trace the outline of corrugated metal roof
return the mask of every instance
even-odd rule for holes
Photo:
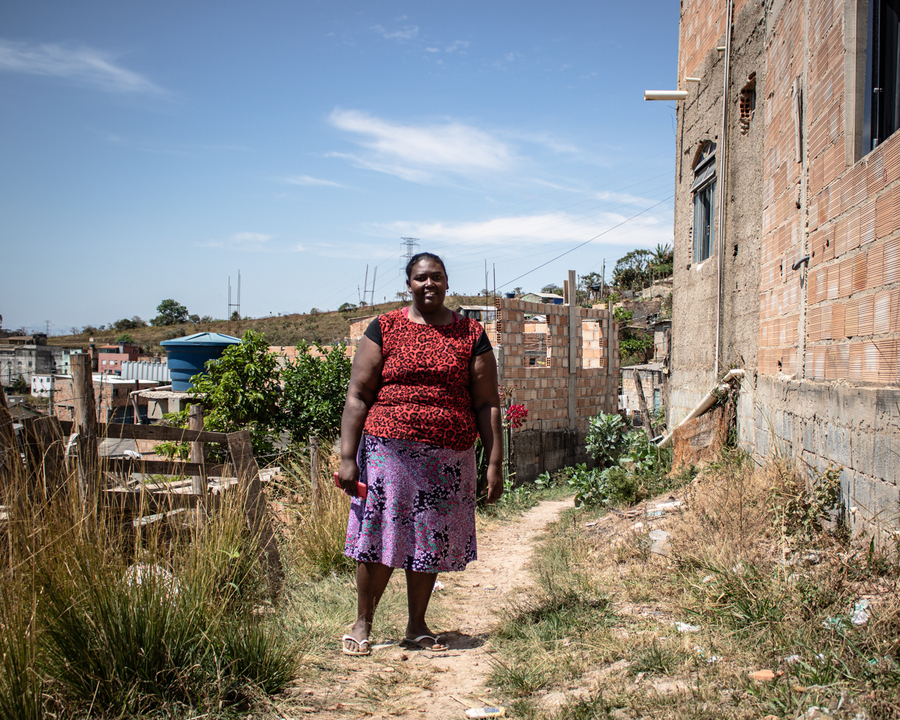
[[[123,361],[121,365],[121,377],[126,379],[135,380],[147,380],[165,383],[171,382],[170,375],[167,362]]]

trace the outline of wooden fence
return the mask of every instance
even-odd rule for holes
[[[237,491],[248,527],[258,539],[261,556],[266,566],[270,594],[276,597],[282,585],[283,573],[277,544],[248,430],[230,433],[204,431],[200,405],[192,406],[189,429],[149,425],[98,424],[96,420],[90,359],[86,354],[72,357],[73,375],[74,422],[61,422],[55,417],[22,420],[21,446],[16,436],[4,393],[0,387],[0,487],[6,499],[17,477],[25,477],[25,499],[44,502],[66,490],[64,486],[71,474],[76,476],[78,498],[87,513],[92,512],[97,504],[116,511],[134,521],[192,509],[199,523],[221,504],[221,495],[210,495],[210,485],[227,492]],[[100,458],[99,444],[103,438],[147,440],[191,443],[191,461],[145,460],[138,458]],[[219,443],[227,448],[228,461],[223,464],[204,463],[204,443]],[[183,480],[159,480],[155,476],[176,477]]]

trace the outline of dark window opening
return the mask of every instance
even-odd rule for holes
[[[748,134],[756,106],[756,81],[755,72],[750,74],[748,81],[742,89],[739,98],[739,105],[740,115],[739,119],[740,127],[740,131],[742,135]]]
[[[694,208],[693,237],[693,263],[700,263],[711,256],[715,238],[714,216],[715,204],[716,171],[715,158],[716,144],[708,141],[699,148],[694,164],[694,181],[691,188],[693,195]]]
[[[862,139],[863,154],[867,153],[874,149],[897,130],[900,126],[900,51],[900,0],[870,0],[867,28],[866,73],[864,116]]]

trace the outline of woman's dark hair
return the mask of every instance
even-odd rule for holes
[[[406,274],[407,280],[411,280],[412,268],[422,260],[431,260],[440,264],[443,270],[445,277],[447,277],[447,273],[445,265],[440,257],[432,253],[426,252],[415,254],[408,262],[406,268]]]

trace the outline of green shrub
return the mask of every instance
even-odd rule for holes
[[[624,448],[624,442],[626,427],[624,419],[618,414],[607,414],[601,413],[589,419],[589,428],[586,438],[586,448],[602,469],[616,463]]]

